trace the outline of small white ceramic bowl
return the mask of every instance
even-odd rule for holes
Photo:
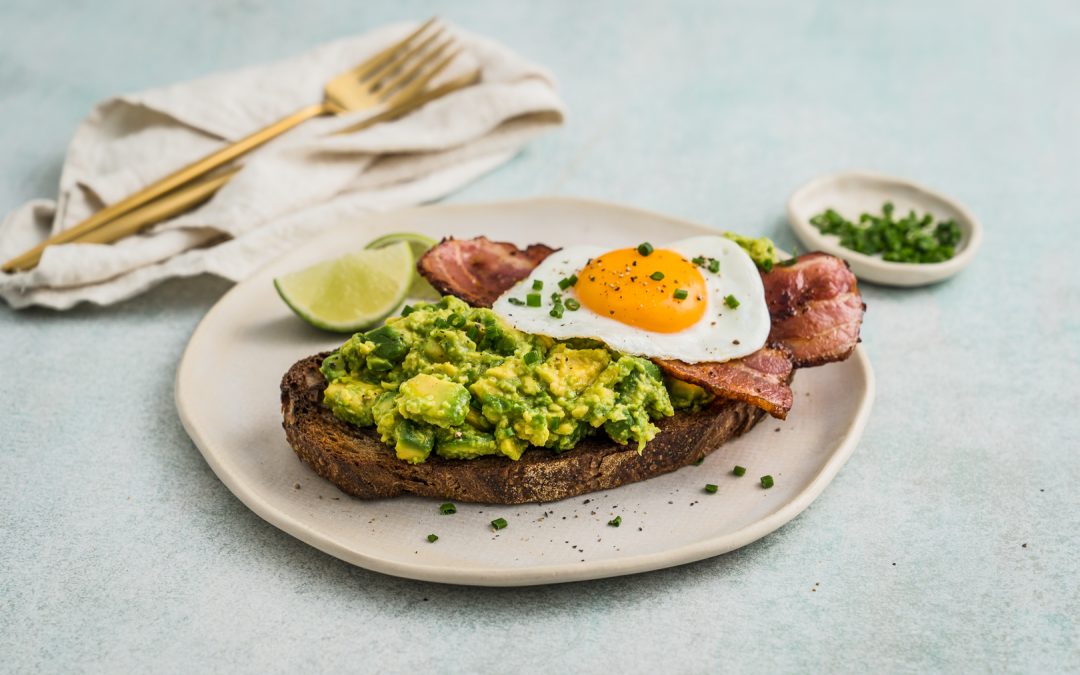
[[[961,204],[939,193],[907,180],[863,171],[852,171],[815,178],[795,191],[788,201],[788,218],[798,239],[808,250],[820,250],[846,260],[857,277],[870,282],[896,286],[918,286],[939,282],[957,273],[970,263],[981,244],[982,226],[970,211]],[[936,220],[954,219],[962,232],[953,258],[941,263],[900,263],[883,261],[879,256],[870,256],[842,247],[836,235],[824,235],[810,223],[810,218],[831,207],[849,220],[856,221],[861,213],[879,214],[886,201],[894,203],[896,215],[902,216],[912,209],[919,215],[929,212]]]

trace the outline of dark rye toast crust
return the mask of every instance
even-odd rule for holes
[[[283,426],[289,443],[302,461],[348,494],[365,499],[396,497],[406,493],[465,502],[501,504],[549,502],[652,478],[698,461],[730,439],[750,430],[765,415],[761,409],[738,401],[720,400],[708,409],[695,413],[681,413],[655,422],[661,431],[640,453],[600,435],[584,439],[572,450],[557,454],[547,449],[529,448],[518,462],[495,456],[466,460],[449,460],[433,455],[425,462],[413,465],[398,459],[391,448],[381,442],[374,428],[360,428],[338,420],[321,401],[326,382],[318,368],[329,352],[306,357],[292,366],[281,380]]]

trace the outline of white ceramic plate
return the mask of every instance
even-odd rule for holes
[[[847,362],[799,372],[795,380],[795,407],[784,423],[767,418],[752,431],[709,456],[704,464],[613,490],[543,505],[499,506],[459,504],[456,515],[439,515],[439,500],[409,497],[368,502],[348,497],[300,463],[287,444],[281,426],[279,384],[281,376],[297,359],[339,345],[345,337],[318,332],[295,318],[275,294],[271,278],[363,246],[377,236],[396,231],[463,237],[483,235],[520,244],[541,241],[551,244],[592,243],[616,247],[648,240],[656,244],[709,231],[704,226],[616,205],[562,198],[475,205],[429,207],[364,217],[361,221],[331,223],[326,233],[232,288],[209,312],[193,334],[177,372],[176,401],[183,424],[211,467],[233,493],[264,519],[313,546],[356,565],[397,576],[449,583],[504,586],[565,582],[642,572],[682,564],[727,552],[762,537],[795,517],[825,488],[855,448],[871,409],[874,388],[872,370],[861,347]],[[494,533],[487,523],[500,516],[509,522],[508,528]],[[776,479],[774,488],[762,490],[757,478],[768,473]],[[749,469],[740,479],[730,473],[736,463]],[[720,486],[714,495],[702,491],[707,482]],[[621,528],[606,524],[621,514]],[[424,539],[432,532],[440,537],[433,545]]]
[[[793,192],[788,203],[789,221],[797,237],[807,249],[824,251],[847,260],[858,278],[881,284],[910,287],[936,283],[954,275],[971,263],[981,243],[982,226],[975,216],[962,204],[938,192],[904,179],[863,171],[853,171],[817,177]],[[906,214],[913,208],[918,214],[931,213],[936,220],[953,219],[961,229],[961,238],[953,258],[940,263],[916,264],[889,262],[842,247],[836,235],[823,235],[809,219],[831,207],[850,220],[855,220],[864,212],[880,214],[882,205],[889,200],[895,205],[897,214]]]

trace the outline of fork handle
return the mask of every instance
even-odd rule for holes
[[[143,205],[249,152],[307,120],[334,112],[327,103],[319,103],[302,109],[178,170],[123,199],[100,210],[79,224],[52,237],[35,247],[4,263],[2,269],[7,272],[34,267],[39,261],[46,246],[70,242]]]

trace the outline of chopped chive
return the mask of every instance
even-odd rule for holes
[[[698,266],[705,266],[705,257],[699,256],[692,259],[692,263]]]
[[[433,324],[434,324],[435,328],[440,329],[444,329],[449,327],[449,322],[444,317],[439,317],[434,320]]]
[[[530,307],[540,307],[542,303],[541,297],[539,293],[529,293],[526,297],[526,305]]]
[[[741,476],[745,475],[746,471],[745,467],[739,465],[735,465],[733,469],[733,474],[737,476]]]
[[[710,259],[708,266],[709,271],[715,274],[719,272],[720,268],[720,261],[716,259]]]
[[[426,538],[429,543],[433,543],[439,539],[439,537],[435,534],[428,534]]]
[[[733,295],[729,294],[724,298],[724,302],[727,307],[734,309],[738,307],[740,303]]]
[[[516,306],[525,306],[526,302],[518,298],[512,297],[508,299],[509,303]]]
[[[474,324],[469,327],[466,332],[467,337],[474,342],[478,342],[480,335],[480,330],[478,326]]]
[[[760,482],[763,489],[768,489],[774,486],[774,478],[770,475],[765,475],[760,478]]]
[[[797,257],[793,255],[792,257],[786,260],[782,261],[776,264],[782,267],[789,267],[795,265],[798,261]]]
[[[498,518],[491,521],[490,524],[493,529],[497,531],[506,528],[508,524],[504,518]]]
[[[541,279],[535,279],[532,284],[532,289],[535,291],[539,291],[543,289],[544,283]]]
[[[688,291],[685,289],[676,289],[674,292],[673,297],[678,300],[685,300],[688,296]]]
[[[439,506],[439,510],[442,515],[448,515],[456,513],[456,506],[452,503],[445,503]]]
[[[461,328],[465,326],[466,321],[465,317],[457,313],[452,313],[448,321],[450,326],[456,328]]]
[[[607,525],[614,527],[619,527],[622,521],[621,516],[616,516],[613,520],[608,521]]]
[[[405,305],[401,311],[401,316],[406,317],[415,311],[414,307],[410,305]]]
[[[693,463],[694,466],[698,466],[702,465],[705,460],[705,457],[701,457]]]
[[[564,314],[564,306],[560,303],[556,303],[549,312],[549,315],[555,318],[562,318]]]
[[[950,259],[955,253],[955,248],[963,236],[959,227],[954,221],[940,221],[934,226],[934,217],[930,214],[919,216],[912,209],[906,216],[896,217],[894,204],[885,202],[880,217],[864,211],[855,222],[850,221],[831,208],[811,218],[810,222],[824,234],[838,236],[840,246],[868,255],[880,255],[884,261],[907,263],[935,263]]]
[[[526,365],[534,365],[540,361],[541,357],[539,353],[535,351],[529,351],[524,355],[523,360]]]
[[[573,274],[563,279],[558,282],[558,285],[561,290],[565,290],[570,287],[575,285],[578,279],[577,276]]]
[[[705,492],[712,494],[718,492],[718,486],[715,484],[706,484],[704,488]]]
[[[641,256],[647,256],[651,254],[654,250],[653,246],[649,242],[644,242],[638,246],[637,250]]]
[[[652,280],[659,281],[664,280],[665,276],[662,272],[656,271],[651,274],[650,277]]]
[[[772,271],[774,264],[771,259],[765,259],[761,265],[764,272],[768,273]]]
[[[581,306],[580,302],[573,298],[567,298],[564,302],[565,308],[571,311],[577,311]]]

